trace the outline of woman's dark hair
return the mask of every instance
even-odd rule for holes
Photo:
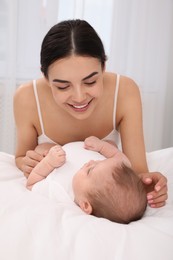
[[[83,56],[88,56],[96,58],[100,61],[103,69],[105,64],[106,58],[104,47],[102,42],[100,38],[96,32],[90,24],[86,21],[77,19],[78,20],[71,20],[63,21],[53,26],[48,32],[44,38],[42,43],[41,50],[41,70],[46,77],[48,77],[48,69],[51,64],[57,60],[67,57],[73,54]]]

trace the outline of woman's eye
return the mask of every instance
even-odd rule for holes
[[[93,82],[85,82],[86,85],[92,85],[96,83],[96,81],[91,81]]]
[[[59,90],[67,90],[69,86],[59,87],[61,86],[57,86],[55,87]]]

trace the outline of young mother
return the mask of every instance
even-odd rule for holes
[[[17,132],[16,164],[24,173],[27,178],[32,169],[38,162],[42,160],[42,156],[35,152],[34,150],[38,143],[48,142],[63,145],[69,142],[86,140],[85,138],[92,135],[102,139],[112,140],[118,144],[121,138],[122,149],[131,162],[134,171],[140,174],[143,181],[150,189],[147,195],[148,201],[151,207],[160,207],[164,205],[167,198],[167,189],[166,178],[159,172],[149,173],[147,165],[146,158],[143,134],[141,103],[139,90],[134,81],[126,77],[111,73],[105,72],[105,67],[106,57],[103,45],[99,37],[95,31],[86,21],[80,20],[70,20],[58,23],[49,30],[43,41],[41,49],[41,67],[44,77],[32,82],[27,83],[18,88],[14,97],[14,110]]]

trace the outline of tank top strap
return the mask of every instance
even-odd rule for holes
[[[121,75],[117,74],[116,84],[115,88],[114,101],[113,117],[113,126],[115,130],[116,128],[116,114],[117,102],[118,92],[119,88],[120,76]]]
[[[42,118],[40,106],[38,95],[36,83],[36,80],[33,80],[33,88],[36,102],[38,114],[40,124],[41,128],[42,134],[45,134],[44,131],[43,121]]]

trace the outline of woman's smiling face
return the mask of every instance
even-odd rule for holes
[[[49,84],[51,88],[54,99],[58,106],[60,107],[72,116],[78,119],[84,119],[90,116],[96,107],[103,92],[103,70],[100,62],[97,58],[78,56],[72,55],[72,56],[56,61],[50,65],[48,73],[48,78]]]

